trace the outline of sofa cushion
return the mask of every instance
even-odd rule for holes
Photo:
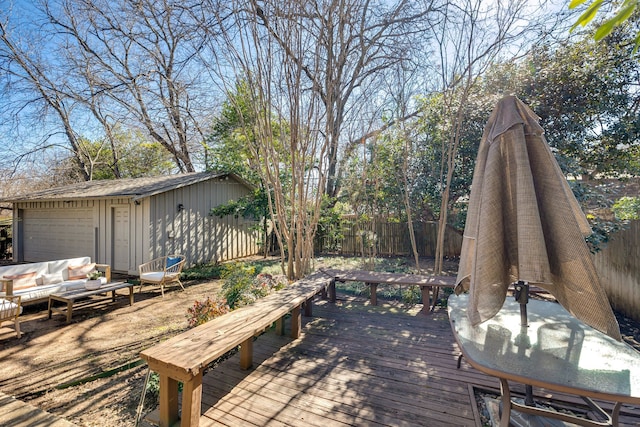
[[[36,286],[36,271],[29,272],[18,274],[4,275],[3,278],[8,279],[13,281],[13,289],[14,291],[31,287]]]
[[[86,279],[88,274],[95,270],[95,263],[88,264],[76,266],[68,265],[68,280]]]
[[[28,301],[38,299],[47,299],[50,294],[62,291],[60,284],[55,284],[51,285],[46,285],[36,286],[19,290],[13,293],[16,296],[21,296],[23,304]]]
[[[53,284],[60,283],[64,281],[62,274],[62,272],[58,272],[56,273],[51,273],[43,274],[41,277],[42,285],[48,285]]]
[[[68,265],[76,266],[80,266],[92,263],[91,257],[78,257],[80,258],[65,259],[61,260],[49,261],[47,263],[47,270],[43,273],[54,273],[61,272],[64,280],[68,279]]]
[[[20,275],[22,274],[34,272],[36,273],[36,280],[43,274],[48,272],[48,264],[45,262],[39,262],[35,263],[15,264],[10,265],[0,266],[0,277],[3,278],[6,276]]]
[[[74,280],[53,284],[37,286],[23,289],[14,292],[14,295],[21,296],[23,302],[38,299],[47,299],[51,294],[64,292],[74,290],[84,289],[87,278]]]

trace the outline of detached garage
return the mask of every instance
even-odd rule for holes
[[[230,200],[235,200],[253,191],[251,186],[233,174],[190,173],[161,177],[115,180],[93,181],[26,194],[3,200],[13,203],[13,256],[15,261],[35,262],[84,256],[89,256],[97,262],[110,264],[114,271],[137,275],[138,265],[157,257],[174,253],[185,254],[188,265],[229,260],[259,253],[258,235],[255,231],[256,220],[232,217],[220,218],[210,215],[211,209]]]

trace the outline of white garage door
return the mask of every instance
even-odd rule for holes
[[[29,209],[22,212],[23,248],[24,260],[34,262],[86,256],[94,257],[94,239],[93,214],[92,209]]]

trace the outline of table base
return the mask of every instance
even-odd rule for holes
[[[128,288],[129,292],[129,305],[133,305],[134,299],[134,295],[133,284],[125,283],[120,284],[116,284],[106,285],[102,288],[94,290],[74,291],[58,294],[53,294],[49,296],[48,309],[48,318],[51,319],[53,312],[60,314],[66,315],[66,323],[69,324],[72,318],[73,306],[78,299],[82,299],[101,294],[106,294],[111,293],[111,299],[114,303],[116,299],[116,290]],[[54,301],[60,302],[66,304],[66,306],[60,307],[54,307]]]
[[[616,402],[611,415],[606,412],[596,403],[592,399],[582,396],[581,397],[593,411],[606,420],[604,421],[596,421],[583,418],[534,406],[529,406],[516,402],[512,399],[508,381],[504,379],[500,378],[501,390],[501,404],[500,427],[509,427],[511,419],[511,411],[512,409],[522,413],[556,419],[566,422],[588,427],[599,427],[618,426],[619,413],[622,405],[620,402]]]

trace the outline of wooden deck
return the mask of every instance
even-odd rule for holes
[[[474,394],[474,388],[498,390],[498,381],[475,370],[463,361],[461,369],[456,368],[459,352],[453,338],[445,309],[439,308],[430,316],[418,313],[419,307],[407,314],[388,306],[371,307],[363,298],[357,299],[340,295],[335,305],[325,301],[317,301],[312,318],[307,318],[300,338],[295,340],[269,331],[254,342],[254,368],[248,372],[240,369],[238,355],[231,357],[204,376],[203,387],[201,426],[299,426],[481,426]],[[640,407],[623,407],[620,426],[640,426]],[[561,399],[569,407],[580,403],[581,399],[537,390],[535,397]]]
[[[9,427],[31,427],[35,426],[58,427],[75,427],[75,425],[59,417],[45,411],[39,409],[27,403],[18,400],[12,397],[0,392],[0,426]]]

